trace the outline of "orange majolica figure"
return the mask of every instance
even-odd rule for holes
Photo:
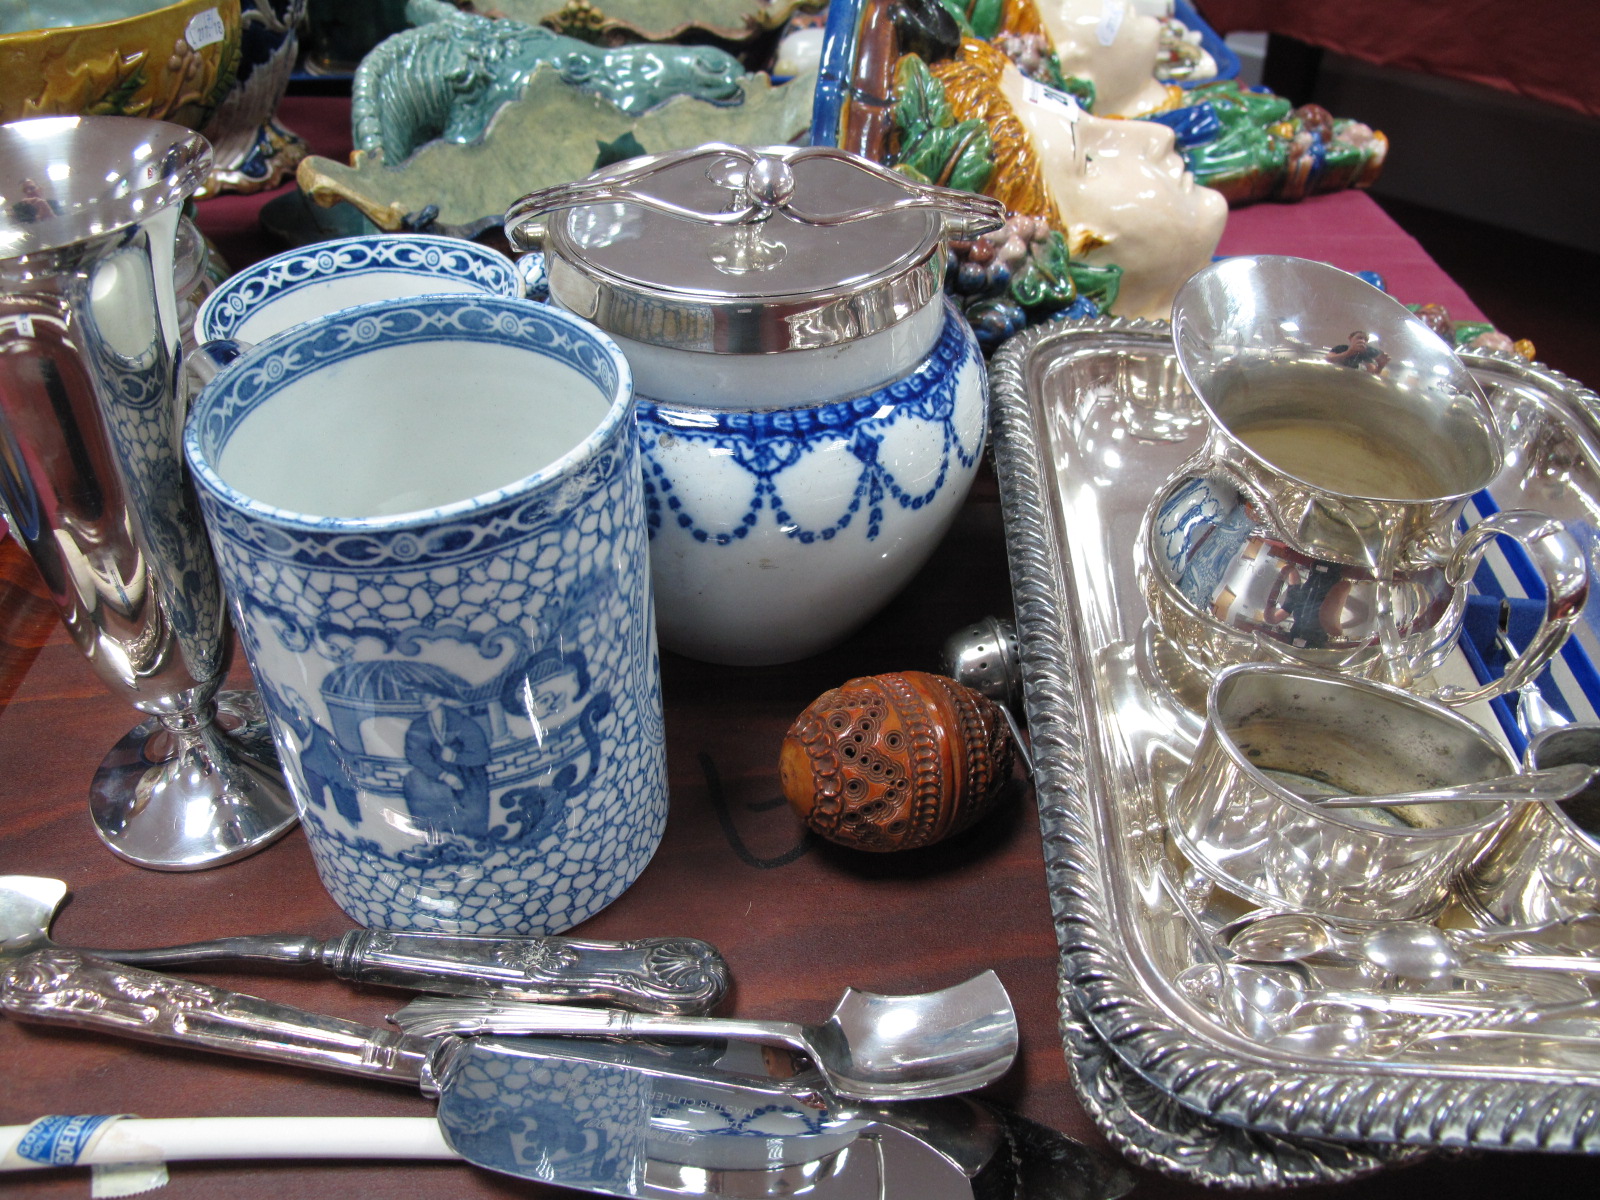
[[[1388,142],[1366,126],[1224,80],[1187,89],[1160,77],[1163,23],[1133,8],[1084,0],[884,0],[866,5],[858,35],[851,101],[844,105],[838,129],[840,144],[922,179],[1000,197],[1014,215],[1007,228],[956,250],[949,286],[986,349],[1028,324],[1056,316],[1165,317],[1178,284],[1214,254],[1230,204],[1285,199],[1374,182]]]

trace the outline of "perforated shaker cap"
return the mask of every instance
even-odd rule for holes
[[[578,182],[532,193],[507,212],[506,234],[518,249],[544,241],[552,299],[608,331],[634,341],[699,352],[747,354],[818,348],[846,343],[888,328],[920,310],[943,286],[945,237],[978,235],[1003,223],[1004,207],[990,198],[919,183],[854,154],[827,147],[774,147],[754,149],[712,143],[692,150],[627,161]]]

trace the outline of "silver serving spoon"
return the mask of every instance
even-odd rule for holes
[[[992,970],[937,992],[892,996],[847,989],[827,1022],[812,1026],[786,1021],[644,1015],[603,1009],[583,1009],[510,1002],[418,999],[390,1018],[407,1033],[430,1036],[448,1033],[627,1037],[681,1037],[758,1042],[789,1047],[808,1056],[833,1092],[848,1099],[886,1101],[940,1097],[976,1089],[1002,1075],[1011,1065],[1019,1048],[1017,1023],[1009,996]]]
[[[1600,771],[1592,765],[1575,763],[1441,788],[1396,794],[1317,796],[1305,798],[1323,808],[1336,810],[1426,804],[1488,802],[1512,804],[1558,802],[1571,798],[1586,787]]]
[[[717,948],[695,938],[661,938],[607,943],[558,937],[473,936],[354,930],[329,940],[297,935],[236,936],[161,948],[133,949],[73,949],[88,957],[140,966],[273,963],[320,967],[350,981],[428,992],[537,1001],[595,1002],[659,1013],[703,1013],[712,1010],[726,994],[729,971]],[[50,922],[68,893],[67,884],[55,878],[0,875],[0,960],[58,946],[48,936]]]
[[[1330,953],[1370,963],[1396,978],[1431,982],[1449,978],[1463,970],[1478,968],[1558,971],[1577,976],[1600,976],[1600,959],[1569,955],[1547,955],[1462,949],[1437,927],[1420,922],[1394,921],[1357,933],[1343,932],[1311,913],[1281,912],[1250,918],[1223,928],[1218,937],[1238,958],[1253,962],[1292,962]]]
[[[1538,685],[1539,676],[1535,675],[1525,680],[1515,691],[1515,721],[1527,741],[1532,742],[1541,732],[1568,724],[1569,720],[1545,699]],[[1521,653],[1509,638],[1509,626],[1511,615],[1510,599],[1502,597],[1495,638],[1505,651],[1508,661],[1515,660]]]

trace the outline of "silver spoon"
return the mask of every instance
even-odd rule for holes
[[[848,988],[826,1023],[810,1026],[788,1021],[662,1016],[510,1002],[418,999],[390,1018],[409,1034],[432,1036],[446,1033],[636,1037],[681,1037],[759,1042],[789,1047],[808,1056],[833,1092],[850,1099],[880,1101],[932,1098],[974,1090],[1006,1072],[1018,1050],[1018,1029],[1010,998],[992,970],[961,983],[935,992],[891,997]]]
[[[1311,802],[1328,809],[1352,809],[1423,804],[1489,802],[1510,804],[1559,802],[1570,798],[1585,788],[1600,772],[1595,766],[1575,763],[1464,784],[1409,793],[1370,795],[1307,796]]]
[[[1369,1011],[1364,1005],[1352,1009],[1336,1007],[1321,1020],[1304,1020],[1307,1005],[1329,994],[1317,988],[1297,964],[1273,965],[1233,962],[1217,966],[1197,964],[1181,973],[1177,982],[1187,990],[1199,990],[1240,1033],[1261,1044],[1290,1047],[1298,1052],[1321,1057],[1365,1056],[1370,1052],[1372,1039]]]
[[[602,1003],[660,1013],[708,1013],[726,995],[729,971],[717,948],[695,938],[665,938],[604,942],[555,937],[476,936],[354,930],[329,940],[297,935],[236,936],[161,948],[135,949],[73,949],[83,955],[131,965],[164,966],[201,964],[281,963],[325,968],[340,978],[363,983],[456,995]],[[0,875],[0,960],[47,948],[61,948],[48,937],[50,922],[68,893],[67,884],[55,878]]]
[[[1514,1030],[1552,1040],[1576,1039],[1586,1045],[1593,1045],[1597,996],[1547,1002],[1490,997],[1480,993],[1416,995],[1320,988],[1291,967],[1234,962],[1200,969],[1219,991],[1216,1000],[1237,1029],[1252,1040],[1314,1055],[1334,1057],[1390,1055],[1422,1042],[1451,1037],[1476,1037]],[[1191,967],[1178,980],[1197,972]]]
[[[1600,960],[1579,956],[1489,952],[1478,950],[1463,952],[1441,929],[1421,922],[1393,921],[1356,934],[1342,932],[1312,913],[1284,912],[1249,918],[1223,928],[1218,937],[1239,958],[1255,962],[1293,962],[1329,952],[1368,962],[1397,978],[1432,982],[1451,977],[1463,969],[1479,968],[1560,971],[1571,975],[1600,976]]]

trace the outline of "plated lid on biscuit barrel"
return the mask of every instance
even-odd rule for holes
[[[690,150],[632,159],[575,182],[530,193],[508,211],[504,228],[515,249],[545,248],[552,300],[614,334],[649,344],[710,353],[772,353],[840,345],[886,329],[917,312],[942,290],[947,237],[974,237],[1003,223],[1004,206],[987,197],[924,184],[854,154],[829,147],[742,147],[713,143]]]

